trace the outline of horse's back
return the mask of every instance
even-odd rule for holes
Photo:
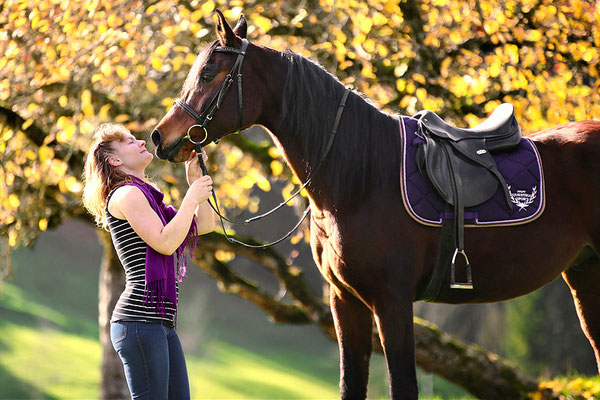
[[[568,123],[541,131],[527,136],[535,142],[541,156],[546,179],[552,181],[552,177],[562,177],[573,183],[584,176],[594,181],[585,184],[594,184],[596,190],[600,184],[600,147],[600,121],[582,121]],[[570,186],[566,181],[561,183]]]
[[[550,146],[562,146],[568,144],[580,144],[584,143],[599,146],[600,144],[600,121],[595,121],[589,120],[585,121],[572,122],[550,128],[531,134],[528,137],[537,142]]]
[[[581,121],[569,123],[544,130],[529,136],[535,142],[541,156],[546,184],[547,200],[547,212],[555,206],[576,210],[578,214],[578,219],[586,225],[591,241],[600,246],[600,192],[600,121]]]

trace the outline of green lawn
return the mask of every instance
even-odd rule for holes
[[[99,393],[101,350],[98,338],[97,312],[99,267],[101,252],[93,230],[79,223],[70,223],[56,231],[44,233],[33,250],[19,250],[13,257],[13,277],[0,284],[0,399],[97,399]],[[220,294],[214,282],[193,267],[181,287],[181,300],[178,331],[186,353],[193,399],[339,399],[338,380],[339,358],[337,344],[328,339],[314,326],[274,326],[261,311],[237,297]],[[467,399],[463,391],[437,377],[420,373],[421,398]],[[388,398],[387,373],[382,355],[373,355],[369,388],[369,399]]]
[[[69,332],[69,326],[74,325],[67,317],[56,311],[27,299],[27,293],[12,284],[7,282],[0,297],[0,333],[0,398],[28,398],[93,399],[98,397],[99,370],[101,350],[98,340]],[[286,359],[293,359],[296,367],[275,360],[267,354],[260,355],[221,341],[214,340],[206,344],[203,356],[187,356],[193,398],[216,399],[265,398],[311,398],[320,399],[337,397],[337,385],[335,381],[315,376],[307,369],[313,360],[288,353]]]

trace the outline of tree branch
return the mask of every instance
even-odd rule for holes
[[[32,143],[38,147],[42,146],[48,136],[47,132],[38,126],[35,122],[25,129],[21,129],[26,120],[17,113],[10,109],[0,105],[0,118],[4,120],[13,130],[21,130]],[[69,167],[72,171],[76,171],[78,176],[83,168],[84,153],[80,150],[74,150],[65,147],[54,138],[45,144],[54,149],[56,159],[67,159]]]

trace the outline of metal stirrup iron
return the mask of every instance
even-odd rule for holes
[[[454,252],[451,262],[451,277],[450,288],[455,289],[473,289],[472,273],[470,264],[467,256],[465,250],[461,250],[457,247]],[[458,254],[461,254],[464,258],[466,263],[467,281],[468,282],[464,283],[456,282],[455,275],[455,269],[456,259]]]

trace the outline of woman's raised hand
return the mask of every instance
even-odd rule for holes
[[[207,175],[206,176],[202,176],[194,181],[192,183],[188,189],[186,195],[191,194],[193,199],[195,199],[199,204],[205,201],[210,197],[212,190],[212,178]]]
[[[191,151],[188,160],[185,161],[186,175],[188,184],[191,185],[195,181],[202,177],[203,175],[197,155],[196,151]],[[206,164],[208,157],[204,149],[201,150],[202,158]]]

